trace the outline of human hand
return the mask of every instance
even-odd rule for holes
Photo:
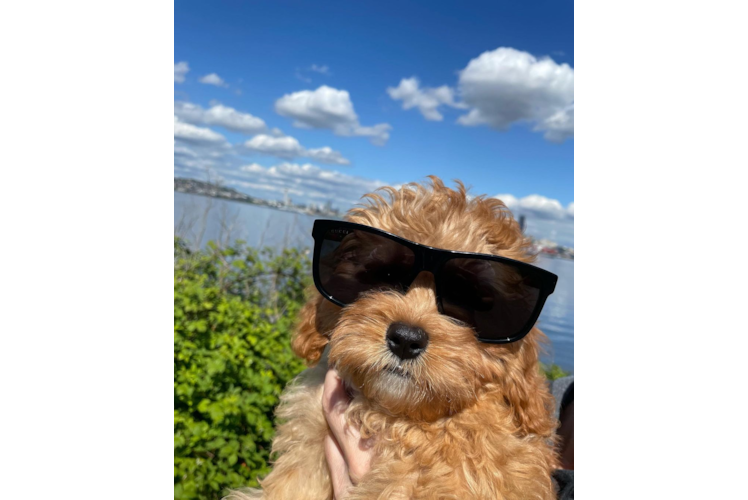
[[[325,438],[324,446],[327,463],[330,471],[333,490],[335,500],[343,500],[350,488],[356,484],[369,471],[370,463],[373,453],[373,438],[362,439],[359,430],[349,425],[345,418],[345,411],[350,403],[350,398],[336,370],[330,368],[326,375],[322,400],[323,410],[331,432]]]

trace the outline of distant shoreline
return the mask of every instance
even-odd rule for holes
[[[315,206],[295,205],[294,204],[256,198],[237,191],[233,189],[193,179],[179,178],[174,178],[174,191],[186,194],[190,194],[256,205],[283,211],[297,213],[305,215],[330,217],[335,218],[342,218],[343,214],[338,211]]]
[[[300,209],[290,208],[282,206],[274,206],[264,203],[256,203],[252,201],[242,200],[219,196],[215,196],[210,194],[185,191],[175,189],[175,191],[183,194],[187,194],[210,198],[242,203],[275,210],[292,213],[297,213],[303,215],[324,215],[322,214],[312,214],[305,212]],[[329,217],[335,217],[337,216],[331,215]]]

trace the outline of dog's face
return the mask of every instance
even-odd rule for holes
[[[480,395],[487,390],[503,390],[508,401],[525,407],[527,370],[535,370],[537,359],[536,330],[518,342],[502,345],[478,342],[474,329],[438,311],[433,275],[425,272],[420,274],[405,293],[392,290],[365,293],[343,309],[319,296],[306,306],[294,349],[311,361],[329,341],[330,347],[328,363],[336,367],[345,381],[361,393],[374,406],[391,415],[429,421],[453,414],[475,403]],[[375,195],[368,206],[350,211],[348,220],[378,228],[416,242],[443,249],[494,254],[527,261],[526,242],[518,226],[501,203],[493,199],[467,199],[464,190],[452,191],[436,180],[430,190],[420,186],[390,192],[390,201]],[[342,269],[337,272],[343,278],[355,274],[355,269]],[[365,248],[366,240],[360,239],[349,244]]]

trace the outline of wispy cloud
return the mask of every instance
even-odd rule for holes
[[[359,202],[361,197],[387,184],[383,181],[361,177],[323,168],[312,164],[302,164],[286,162],[268,167],[264,167],[256,163],[243,165],[236,171],[222,174],[227,178],[227,183],[243,191],[271,199],[277,198],[287,190],[297,201],[323,203],[329,200],[334,202],[337,206],[347,207]]]
[[[306,83],[311,83],[312,81],[312,79],[311,78],[304,75],[298,70],[296,70],[295,75],[296,78]]]
[[[297,139],[290,136],[276,137],[263,134],[254,137],[244,143],[244,147],[251,151],[263,154],[291,160],[296,158],[303,157],[311,158],[324,163],[340,165],[350,165],[350,161],[342,156],[340,152],[333,150],[329,147],[325,147],[308,149],[302,146]]]
[[[188,62],[182,61],[174,64],[174,81],[178,83],[184,83],[186,75],[189,71],[189,67]]]
[[[330,75],[330,70],[328,66],[326,65],[321,65],[321,66],[314,64],[313,63],[309,69],[309,70],[315,72],[325,75]]]
[[[387,91],[390,97],[394,100],[402,100],[402,107],[406,110],[417,107],[426,120],[439,121],[443,120],[443,116],[438,110],[439,106],[446,105],[454,108],[463,109],[467,107],[464,103],[459,103],[455,101],[455,93],[453,89],[445,85],[437,88],[420,88],[420,81],[415,77],[402,79],[398,87],[389,87]]]

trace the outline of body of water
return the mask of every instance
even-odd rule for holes
[[[278,248],[288,246],[313,247],[311,234],[313,223],[317,217],[243,203],[183,193],[174,192],[174,216],[175,234],[183,238],[193,246],[202,246],[210,240],[226,243],[238,239],[244,240],[251,246],[270,246]],[[539,326],[551,340],[551,345],[546,348],[549,352],[540,359],[546,362],[552,362],[573,373],[574,361],[574,262],[570,260],[550,258],[541,256],[535,264],[554,273],[559,277],[555,291],[548,299],[539,320]]]

